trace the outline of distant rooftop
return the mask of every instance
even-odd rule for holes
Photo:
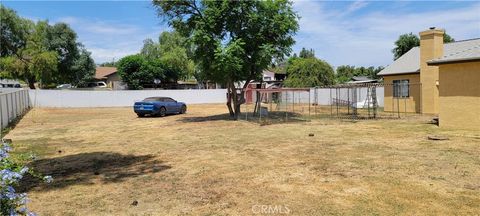
[[[97,67],[96,69],[95,78],[98,79],[104,79],[108,76],[112,74],[117,72],[117,68],[115,67]]]
[[[372,79],[366,76],[353,76],[352,79],[352,81],[372,81]]]
[[[355,76],[350,79],[352,80],[345,83],[349,84],[353,84],[370,83],[375,83],[379,81],[370,78],[366,76]]]

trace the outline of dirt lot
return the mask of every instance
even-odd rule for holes
[[[137,118],[130,108],[98,109],[33,109],[6,137],[13,139],[16,152],[35,152],[39,157],[32,165],[40,173],[53,175],[55,182],[48,185],[30,179],[24,186],[31,200],[29,207],[40,215],[245,215],[265,213],[274,213],[294,215],[363,215],[367,214],[394,215],[474,215],[480,213],[480,133],[476,131],[447,131],[429,123],[425,117],[405,120],[380,120],[358,121],[315,119],[311,121],[260,126],[254,122],[225,120],[226,107],[222,105],[197,105],[189,107],[188,114],[154,118]],[[451,139],[446,141],[431,141],[426,139],[429,134],[445,135]]]

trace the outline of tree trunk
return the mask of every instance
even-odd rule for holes
[[[232,105],[233,95],[235,91],[233,90],[232,89],[232,85],[229,83],[227,83],[227,102],[226,104],[229,111],[230,116],[233,120],[234,116],[234,111],[232,107]]]
[[[240,109],[240,105],[242,104],[238,103],[235,105],[235,112],[234,119],[237,120],[238,120],[239,116],[241,112]]]
[[[35,84],[34,86],[35,80],[32,78],[28,78],[27,81],[30,89],[36,89]]]
[[[244,93],[247,85],[248,87],[248,80],[246,83],[240,91],[239,93],[238,93],[234,83],[232,82],[228,82],[227,85],[227,95],[228,93],[227,101],[226,105],[229,110],[230,117],[234,120],[238,120],[239,117],[241,113],[241,105],[245,103],[245,98]]]
[[[233,108],[234,110],[233,120],[238,120],[239,111],[240,111],[238,106],[238,97],[237,90],[233,82],[232,84],[231,82],[232,94]]]

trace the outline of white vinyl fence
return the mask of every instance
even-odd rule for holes
[[[28,94],[28,90],[22,89],[0,89],[0,129],[6,128],[8,124],[18,117],[25,113],[31,106]]]
[[[34,107],[72,108],[77,107],[125,107],[132,106],[134,102],[139,101],[147,97],[161,96],[170,97],[176,100],[190,104],[226,103],[226,89],[194,89],[192,90],[137,90],[103,91],[71,90],[29,90],[30,100]],[[310,92],[310,98],[308,92],[299,92],[287,96],[289,101],[293,100],[304,103],[304,102],[317,103],[321,105],[329,105],[331,101],[331,97],[340,97],[346,92],[340,92],[341,95],[336,96],[335,89],[322,88],[315,90],[313,87]],[[383,87],[377,87],[377,97],[379,106],[383,107]],[[357,100],[361,101],[365,99],[367,94],[366,88],[361,88]]]
[[[34,107],[57,107],[59,108],[66,107],[125,107],[132,106],[134,102],[142,100],[147,97],[161,96],[170,97],[178,101],[184,102],[188,104],[223,103],[226,102],[226,89],[194,89],[192,90],[136,90],[102,91],[70,90],[30,90],[29,92],[30,98]]]

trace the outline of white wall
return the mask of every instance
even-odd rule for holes
[[[30,106],[28,94],[28,90],[20,89],[0,89],[0,129],[4,128],[13,120],[26,112]]]
[[[226,89],[194,89],[192,90],[136,90],[114,91],[97,91],[75,90],[29,90],[30,99],[33,107],[125,107],[132,106],[135,101],[141,100],[147,97],[160,96],[170,97],[188,104],[226,103]],[[330,105],[330,89],[326,88],[318,88],[317,102],[321,105]],[[295,102],[307,103],[309,98],[308,92],[295,92]],[[384,87],[377,87],[377,98],[379,106],[383,108],[384,91]],[[347,100],[347,90],[343,88],[337,97],[335,94],[335,89],[331,89],[332,98],[337,98]],[[361,88],[358,92],[357,102],[365,100],[367,92],[366,88]],[[315,89],[312,88],[310,92],[310,102],[315,103]],[[287,99],[291,102],[293,99],[293,93],[289,91]]]
[[[178,101],[184,102],[188,104],[221,103],[226,103],[226,89],[195,89],[193,90],[139,90],[117,91],[97,91],[75,90],[30,90],[29,93],[31,101],[34,107],[123,107],[132,106],[135,101],[139,101],[147,97],[160,96],[170,97]]]
[[[354,100],[350,97],[348,97],[349,93],[351,96],[351,89],[347,91],[347,88],[339,88],[338,95],[337,95],[335,87],[331,89],[327,88],[319,88],[317,97],[318,99],[318,104],[321,105],[330,105],[330,95],[331,93],[331,98],[335,98],[343,100]],[[376,92],[377,102],[379,107],[384,107],[384,87],[376,87]],[[364,88],[357,88],[357,102],[365,101],[367,97],[367,88],[363,87]],[[314,97],[315,98],[314,94],[315,89],[311,89],[310,94],[312,103],[316,102],[315,101]],[[307,93],[303,94],[302,93],[302,97],[308,97]]]

